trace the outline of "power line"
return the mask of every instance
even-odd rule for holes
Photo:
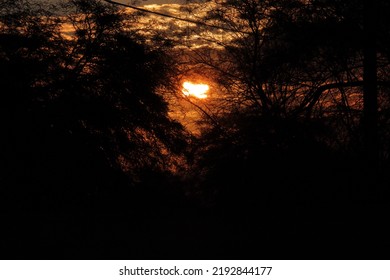
[[[162,13],[142,8],[127,4],[117,2],[109,0],[102,0],[108,3],[133,9],[139,11],[146,13],[152,14],[163,17],[170,18],[180,21],[191,23],[198,25],[202,25],[210,28],[219,29],[232,32],[239,32],[236,30],[234,30],[230,28],[209,24],[199,21],[188,19],[183,18],[172,15]],[[248,33],[246,32],[242,32],[241,30],[241,33]]]

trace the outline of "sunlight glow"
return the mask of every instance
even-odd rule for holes
[[[193,96],[200,99],[204,99],[208,97],[206,93],[209,91],[209,86],[206,84],[196,84],[189,82],[184,82],[183,85],[182,93],[186,96]]]

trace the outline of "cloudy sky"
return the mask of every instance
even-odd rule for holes
[[[186,2],[185,0],[139,0],[140,4],[140,5],[157,4],[182,4]],[[112,0],[115,1],[123,3],[130,3],[133,1],[129,0]]]
[[[185,3],[185,0],[145,0],[147,1],[142,1],[146,4],[164,4],[181,3]]]
[[[160,4],[182,4],[186,3],[186,0],[137,0],[138,3],[139,1],[139,5]],[[131,4],[134,0],[112,0],[114,1],[127,4]],[[57,0],[56,0],[50,0],[48,1],[57,2]]]

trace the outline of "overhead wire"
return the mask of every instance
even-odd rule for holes
[[[150,10],[132,5],[109,0],[103,0],[103,1],[111,4],[125,7],[138,11],[146,13],[152,14],[163,17],[174,19],[180,21],[191,23],[198,25],[200,25],[215,29],[219,29],[232,32],[237,32],[237,30],[234,30],[230,28],[216,25],[210,24],[203,22],[186,18],[183,18],[176,16],[155,11]],[[239,31],[242,33],[246,33],[248,32]]]

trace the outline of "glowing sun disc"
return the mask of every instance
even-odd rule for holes
[[[184,82],[183,85],[182,93],[186,96],[193,96],[200,99],[204,99],[208,97],[206,93],[209,91],[209,86],[206,84],[196,84],[189,82]]]

